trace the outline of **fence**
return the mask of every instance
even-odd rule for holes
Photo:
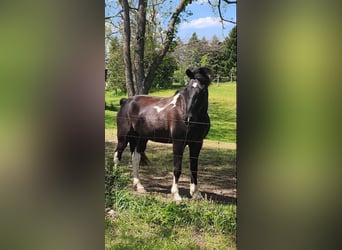
[[[216,141],[212,141],[204,140],[204,144],[199,157],[198,174],[198,181],[201,192],[208,199],[223,203],[236,203],[236,152],[235,144]],[[141,166],[139,171],[142,184],[148,192],[155,192],[169,195],[173,177],[173,161],[172,144],[157,143],[149,141],[145,152],[151,164],[148,166]],[[183,156],[183,167],[179,185],[181,195],[185,196],[189,194],[190,171],[189,154],[188,148],[186,146]],[[114,151],[117,142],[115,129],[106,129],[105,156],[107,161],[112,165]],[[131,175],[132,168],[131,165],[131,156],[128,145],[123,153],[121,161],[119,165],[127,175]]]
[[[228,76],[219,76],[219,75],[214,78],[212,82],[217,84],[220,83],[229,82],[233,82],[237,80],[237,76],[234,74],[232,74]]]

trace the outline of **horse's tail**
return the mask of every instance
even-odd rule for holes
[[[149,166],[151,164],[145,153],[146,152],[143,152],[141,153],[140,166]]]

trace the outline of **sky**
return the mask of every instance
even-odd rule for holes
[[[221,41],[228,36],[230,31],[235,25],[224,21],[224,28],[222,28],[222,24],[220,21],[219,15],[217,10],[214,11],[210,5],[208,4],[208,0],[201,0],[194,2],[187,7],[187,10],[189,10],[194,14],[186,19],[189,22],[182,22],[178,29],[178,35],[183,41],[187,41],[191,37],[194,32],[196,32],[198,38],[200,39],[204,37],[209,41],[215,34]],[[236,21],[236,4],[230,5],[224,9],[222,9],[222,14],[225,19]]]
[[[182,20],[182,23],[178,26],[178,30],[177,37],[180,37],[183,42],[187,42],[194,32],[196,32],[198,38],[201,39],[204,37],[208,40],[211,40],[214,35],[216,35],[218,39],[222,41],[228,36],[230,31],[235,25],[228,22],[223,22],[223,27],[220,20],[217,8],[214,9],[209,5],[208,0],[194,0],[191,4],[187,6],[186,10],[192,12],[192,15],[186,17],[186,21]],[[236,4],[232,4],[225,7],[221,8],[224,18],[230,20],[236,21]],[[179,4],[179,0],[170,1],[173,9]],[[163,24],[166,29],[169,18],[165,19]],[[117,13],[118,9],[115,8],[111,9],[113,13]],[[171,7],[170,5],[166,5],[165,8]],[[106,8],[106,13],[108,10]],[[215,2],[214,0],[211,2]]]

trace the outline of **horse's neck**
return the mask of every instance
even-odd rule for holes
[[[178,100],[180,101],[180,107],[183,112],[186,112],[186,97],[184,97],[185,95],[184,91],[180,90],[181,91],[177,91],[172,97],[173,99],[176,95],[180,95],[179,96]]]

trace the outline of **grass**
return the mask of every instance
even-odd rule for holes
[[[236,230],[236,205],[219,205],[209,201],[200,201],[202,202],[188,200],[180,204],[164,200],[156,195],[136,195],[124,190],[119,190],[116,194],[116,198],[113,208],[116,215],[112,218],[106,218],[105,242],[106,249],[195,249],[235,249],[235,241],[234,234]]]
[[[223,83],[221,84],[212,84],[209,88],[209,114],[211,121],[211,127],[206,139],[225,142],[236,142],[236,83]],[[120,95],[116,95],[112,92],[106,92],[105,97],[106,105],[107,107],[105,111],[105,128],[108,129],[116,128],[116,123],[115,119],[117,111],[119,108],[119,100],[127,96]],[[149,93],[152,95],[166,97],[174,95],[175,89],[170,89],[168,90],[160,90]],[[179,86],[174,87],[179,89]]]
[[[210,199],[195,201],[183,196],[183,203],[175,203],[169,195],[156,192],[145,194],[135,194],[131,188],[131,172],[129,151],[123,155],[122,164],[118,168],[113,168],[113,143],[106,142],[106,164],[105,187],[106,207],[114,210],[114,216],[105,216],[105,249],[112,249],[214,249],[236,249],[235,237],[236,231],[236,205],[232,203],[220,203]],[[235,171],[236,150],[216,150],[204,148],[201,153],[200,162],[202,166],[199,174],[200,182],[208,184],[215,183],[216,187],[226,186]],[[170,193],[171,180],[162,179],[156,182],[153,178],[172,174],[172,159],[171,150],[162,150],[160,146],[151,144],[148,149],[150,159],[153,165],[140,169],[140,175],[150,175],[145,182],[154,182],[157,187],[163,185]],[[189,179],[189,172],[187,168],[189,164],[187,156],[183,163],[184,169],[182,175]]]
[[[147,194],[135,194],[130,187],[131,179],[130,155],[127,151],[124,155],[120,167],[113,168],[113,150],[114,144],[106,141],[106,160],[105,193],[106,208],[115,212],[111,215],[106,215],[105,222],[105,249],[135,249],[139,250],[180,249],[236,249],[235,237],[236,231],[236,203],[222,203],[207,199],[195,201],[183,196],[183,203],[176,203],[168,196],[157,191]],[[209,86],[209,115],[211,119],[211,128],[200,156],[199,177],[200,182],[220,188],[225,188],[236,185],[235,174],[236,150],[224,147],[227,142],[236,142],[236,83],[214,85]],[[149,143],[147,154],[153,165],[139,169],[141,174],[151,186],[156,185],[156,190],[160,188],[170,193],[171,180],[166,179],[172,172],[172,151],[169,144],[157,144]],[[106,102],[105,119],[106,137],[109,130],[111,137],[116,138],[112,131],[116,129],[115,117],[119,106],[119,100],[125,96],[107,92],[105,98]],[[167,97],[173,95],[177,86],[173,89],[153,91],[150,95]],[[184,169],[182,175],[189,179],[188,167],[189,163],[188,157],[184,157],[183,162]],[[153,181],[152,177],[159,177]],[[188,180],[186,188],[188,193]]]
[[[211,121],[211,127],[207,139],[212,140],[222,141],[229,142],[236,142],[236,84],[231,83],[229,84],[211,85],[209,88],[209,114]]]

